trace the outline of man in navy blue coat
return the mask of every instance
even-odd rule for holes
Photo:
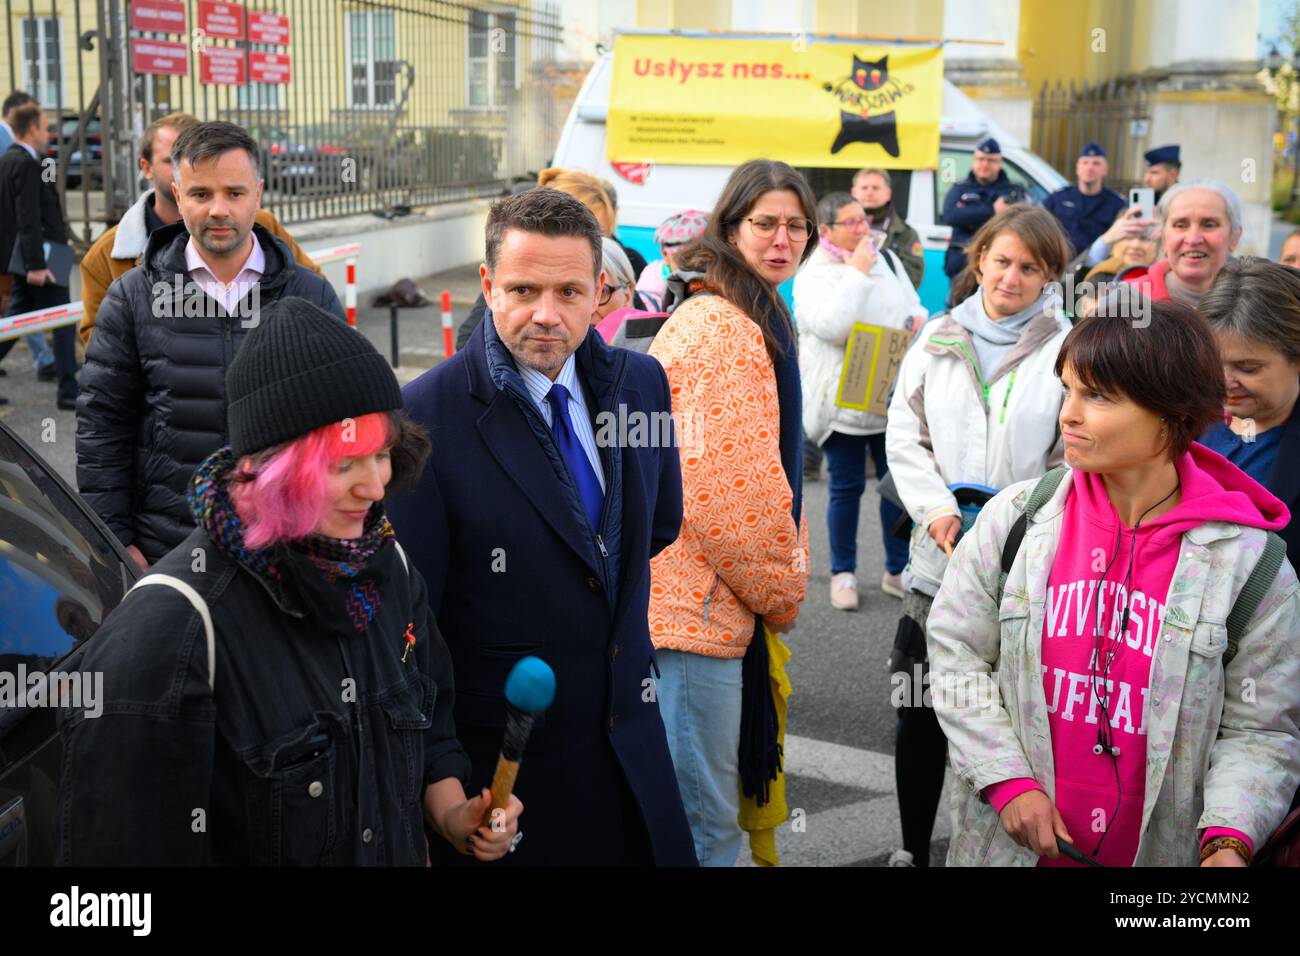
[[[389,501],[389,514],[399,539],[424,578],[454,665],[457,732],[473,763],[471,786],[490,783],[507,718],[503,688],[510,669],[523,655],[538,655],[556,674],[556,700],[532,731],[514,790],[526,808],[520,822],[524,835],[508,862],[541,865],[695,865],[696,859],[655,694],[655,661],[647,624],[651,558],[677,539],[682,515],[681,481],[667,376],[649,356],[607,346],[590,323],[604,281],[600,227],[585,205],[559,191],[541,188],[497,201],[489,213],[482,287],[490,309],[464,349],[404,388],[406,412],[429,431],[434,449],[419,485]],[[429,840],[436,863],[465,859]]]
[[[944,272],[950,278],[955,278],[964,269],[967,259],[965,249],[971,238],[984,224],[1008,205],[1007,195],[1018,190],[1002,168],[1002,156],[999,143],[989,136],[974,149],[971,170],[967,178],[955,184],[944,199],[943,222],[952,227],[951,239],[945,254]]]
[[[1107,231],[1127,206],[1126,199],[1104,185],[1108,169],[1105,151],[1099,144],[1090,141],[1082,150],[1076,162],[1076,184],[1062,188],[1047,197],[1042,205],[1058,219],[1070,239],[1075,255],[1087,252],[1097,238]]]

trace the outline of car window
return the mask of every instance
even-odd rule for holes
[[[108,538],[107,531],[81,507],[71,494],[12,434],[0,427],[0,671],[13,672],[20,663],[29,672],[48,669],[93,635],[133,581],[135,572],[126,570],[122,553]]]
[[[57,722],[64,706],[94,708],[103,687],[77,673],[82,649],[138,576],[132,563],[108,530],[22,442],[0,423],[0,703],[23,701],[21,706],[0,706],[0,866],[53,866],[57,829],[57,789],[62,763],[62,743]]]
[[[941,149],[939,166],[934,179],[936,219],[941,219],[944,203],[951,187],[969,176],[973,158],[973,151],[946,147]],[[1023,186],[1035,204],[1042,204],[1049,192],[1016,164],[1004,157],[1002,167],[1011,183]]]

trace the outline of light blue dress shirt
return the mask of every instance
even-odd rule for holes
[[[602,492],[606,492],[606,479],[597,446],[591,419],[586,406],[584,390],[577,376],[575,356],[570,355],[553,382],[543,373],[516,363],[526,388],[540,411],[548,427],[552,427],[552,409],[546,397],[555,383],[563,385],[569,393],[569,412],[575,435],[589,460],[600,484]]]

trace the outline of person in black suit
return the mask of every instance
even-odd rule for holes
[[[0,267],[7,268],[16,243],[27,273],[15,275],[7,316],[68,304],[70,300],[68,286],[56,284],[54,275],[47,267],[43,246],[45,242],[66,243],[68,235],[55,185],[44,178],[39,157],[48,137],[45,117],[38,103],[30,102],[14,110],[10,123],[15,140],[0,157],[0,256],[5,260]],[[53,331],[55,363],[58,384],[57,405],[60,410],[74,410],[78,391],[76,378],[75,325],[65,325]],[[0,361],[12,350],[15,339],[0,344]]]
[[[430,432],[434,451],[414,488],[389,499],[389,515],[400,542],[429,586],[429,602],[453,657],[456,731],[472,762],[471,786],[491,779],[506,722],[505,679],[518,659],[534,654],[552,667],[556,678],[555,702],[534,727],[515,788],[526,809],[520,820],[521,844],[504,862],[513,865],[696,865],[697,860],[656,695],[657,664],[649,633],[650,559],[677,539],[682,518],[682,483],[667,374],[653,357],[607,346],[590,322],[603,282],[601,233],[594,215],[578,200],[556,189],[536,189],[494,202],[486,227],[486,263],[479,269],[488,311],[464,348],[404,388],[405,411]],[[434,865],[461,859],[430,841]]]

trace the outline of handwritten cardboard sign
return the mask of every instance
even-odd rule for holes
[[[849,336],[836,399],[838,406],[864,411],[880,416],[887,415],[888,400],[904,356],[912,337],[909,331],[855,322]]]

